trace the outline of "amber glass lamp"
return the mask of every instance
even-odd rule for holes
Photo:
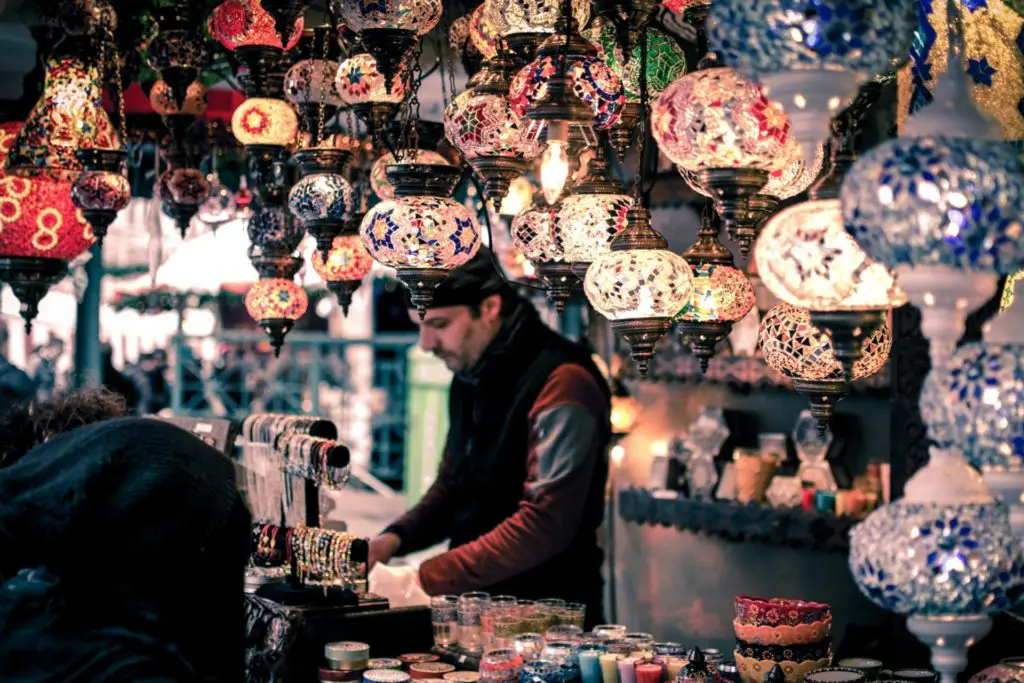
[[[327,288],[335,294],[345,316],[347,316],[353,295],[372,268],[373,260],[357,233],[336,236],[326,259],[322,257],[319,251],[313,252],[312,263],[315,272],[326,282]]]
[[[304,315],[308,307],[308,296],[303,288],[289,278],[261,278],[248,291],[245,300],[246,309],[251,318],[257,322],[269,337],[275,352],[275,356],[279,356],[285,335],[293,328],[296,321]]]

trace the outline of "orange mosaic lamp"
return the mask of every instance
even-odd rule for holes
[[[81,211],[72,202],[71,193],[72,183],[49,174],[22,177],[0,172],[0,280],[10,285],[21,304],[21,314],[26,322],[26,329],[30,331],[32,321],[38,313],[38,305],[49,289],[67,274],[67,263],[82,254],[95,240],[92,228]],[[6,159],[21,128],[21,122],[0,123],[0,157]]]
[[[293,328],[296,321],[304,315],[308,307],[308,296],[304,289],[292,280],[284,278],[264,278],[257,281],[249,290],[245,299],[246,310],[252,319],[256,321],[268,336],[276,356],[280,356],[280,350],[283,345],[285,335]]]
[[[300,40],[304,27],[304,19],[300,16],[296,19],[283,39],[274,18],[263,6],[261,0],[227,0],[213,9],[208,21],[208,30],[211,36],[229,50],[251,47],[267,47],[288,50],[292,49]]]
[[[318,250],[313,252],[312,265],[316,273],[325,281],[327,288],[335,294],[345,316],[347,316],[353,295],[372,268],[373,260],[357,233],[336,236],[325,261]]]

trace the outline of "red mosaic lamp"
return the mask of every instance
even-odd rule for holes
[[[304,21],[302,15],[295,18],[283,40],[275,19],[260,0],[227,0],[212,10],[208,23],[208,30],[211,36],[228,49],[232,51],[248,47],[269,47],[287,51],[297,45],[303,33]]]
[[[312,264],[315,271],[325,282],[328,289],[335,294],[345,316],[347,316],[353,295],[372,268],[373,260],[363,244],[358,233],[336,236],[325,261],[319,251],[315,251],[312,258]]]
[[[58,175],[43,173],[27,177],[0,172],[0,281],[8,283],[21,304],[20,311],[29,332],[38,311],[39,303],[49,289],[67,274],[67,263],[82,254],[95,240],[91,227],[83,214],[73,203],[71,197],[71,182]],[[6,160],[23,124],[14,122],[0,124],[0,155]]]
[[[285,336],[294,326],[296,321],[304,315],[308,307],[308,296],[304,289],[292,279],[281,277],[260,278],[246,294],[245,303],[248,314],[255,320],[269,337],[276,356],[280,355]]]

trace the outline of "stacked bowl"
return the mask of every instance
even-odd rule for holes
[[[735,618],[733,623],[737,642],[735,656],[737,666],[744,683],[763,683],[766,675],[777,663],[783,669],[787,683],[799,683],[805,674],[815,669],[830,665],[832,657],[830,632],[832,620],[831,609],[827,604],[790,599],[737,596],[735,600]]]

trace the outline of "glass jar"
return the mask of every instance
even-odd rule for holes
[[[685,657],[686,652],[682,644],[674,642],[657,642],[653,644],[653,651],[655,655],[669,657],[667,656],[681,657]]]
[[[431,618],[435,645],[442,647],[448,647],[457,641],[457,618],[459,598],[452,595],[444,595],[431,598]]]
[[[562,683],[561,667],[558,663],[542,659],[533,659],[524,662],[520,677],[520,683]]]
[[[546,641],[544,637],[537,633],[522,633],[513,638],[513,647],[525,661],[536,660],[540,658],[546,645]]]
[[[489,594],[483,593],[466,593],[459,597],[457,612],[458,628],[458,644],[465,651],[471,653],[480,653],[483,649],[482,628],[481,621],[482,613],[490,598]]]
[[[638,632],[624,634],[623,639],[632,645],[634,653],[642,653],[638,656],[648,657],[653,656],[653,650],[654,638],[650,633]]]
[[[507,614],[515,610],[516,598],[512,596],[495,596],[483,605],[481,616],[481,635],[484,650],[494,647],[509,647],[511,643],[499,644],[495,643],[495,622],[497,617]]]
[[[513,610],[509,610],[500,613],[494,616],[493,623],[493,646],[499,648],[514,647],[514,643],[516,636],[520,633],[521,619],[518,613]]]
[[[559,623],[564,624],[568,624],[578,626],[582,631],[585,621],[586,609],[586,605],[579,603],[568,603],[557,610],[558,614]]]
[[[580,673],[576,647],[572,642],[563,642],[549,641],[543,651],[542,658],[548,660],[558,663],[561,667],[562,681],[567,682],[573,681],[580,678]]]
[[[500,648],[486,651],[481,658],[479,669],[481,683],[516,683],[519,679],[523,666],[523,660],[516,650],[511,648]]]
[[[551,626],[545,633],[545,638],[549,641],[557,641],[576,642],[583,634],[582,628],[578,626],[563,623]]]
[[[603,624],[595,627],[592,632],[596,635],[600,636],[608,640],[622,640],[626,635],[628,630],[626,626],[617,624]]]

